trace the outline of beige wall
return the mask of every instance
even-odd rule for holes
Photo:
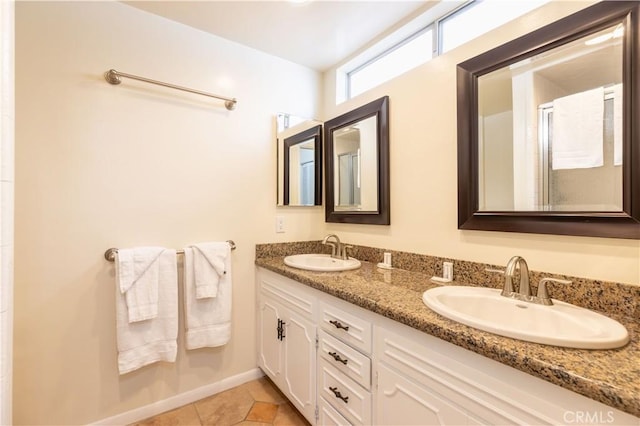
[[[287,233],[275,235],[276,204],[274,114],[283,111],[302,116],[318,116],[321,75],[300,66],[114,2],[16,3],[16,98],[16,218],[14,386],[14,424],[81,424],[101,420],[220,380],[255,368],[254,247],[257,242],[304,240],[317,236],[308,224],[318,225],[322,209],[305,209],[302,217],[284,211]],[[194,242],[233,239],[239,248],[233,253],[234,298],[232,339],[225,347],[185,352],[181,341],[176,364],[155,364],[119,378],[116,363],[113,265],[102,258],[106,248],[157,245],[178,248]],[[119,86],[108,85],[101,75],[109,68],[238,98],[237,110],[228,112],[220,101],[128,80]]]
[[[592,2],[561,2],[549,4],[521,19],[498,29],[429,62],[344,104],[335,106],[335,71],[331,70],[325,73],[324,118],[331,118],[384,95],[390,95],[391,226],[336,224],[325,224],[323,233],[337,233],[344,241],[367,245],[504,265],[513,254],[523,255],[528,261],[531,269],[634,284],[640,282],[640,242],[629,240],[474,231],[461,231],[457,229],[456,100],[456,64],[585,7]]]

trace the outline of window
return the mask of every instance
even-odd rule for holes
[[[469,3],[440,20],[439,27],[439,47],[438,52],[442,54],[498,27],[548,2],[550,0],[523,0],[519,1],[487,0],[481,1],[477,0]]]
[[[463,44],[550,1],[551,0],[522,0],[516,1],[494,0],[471,0],[466,2],[456,1],[442,1],[436,6],[431,8],[424,14],[339,68],[337,72],[337,103],[343,102],[420,65],[439,55]],[[404,35],[412,28],[412,33],[408,36]]]
[[[348,98],[356,96],[417,66],[424,63],[432,58],[433,32],[431,26],[403,41],[399,44],[388,50],[379,56],[348,73],[347,78],[349,83],[348,90]]]

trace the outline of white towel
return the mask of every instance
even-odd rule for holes
[[[126,262],[121,262],[119,258],[124,256],[128,261],[137,256],[130,257],[128,250],[119,249],[116,258],[116,317],[118,361],[119,374],[124,374],[158,361],[175,362],[177,350],[178,314],[177,268],[175,250],[163,249],[146,270],[142,270],[142,262],[136,263],[138,270],[147,279],[149,273],[158,278],[155,286],[157,299],[155,315],[151,319],[131,321],[129,299],[139,302],[141,299],[146,301],[153,292],[143,291],[136,292],[136,288],[143,280],[138,279],[129,284],[131,271],[121,271],[120,267]],[[137,297],[131,298],[126,297],[129,292],[135,292]],[[121,283],[121,277],[125,279],[125,283]]]
[[[118,286],[121,293],[125,295],[128,312],[128,322],[135,322],[155,318],[158,310],[158,291],[159,267],[158,258],[165,249],[161,247],[140,247],[129,249],[121,249],[117,251],[116,261],[118,276]]]
[[[599,167],[603,165],[603,130],[604,108],[604,92],[603,87],[594,89],[553,100],[553,121],[552,166],[553,170],[564,169],[587,168]]]
[[[615,166],[622,165],[623,161],[623,97],[622,84],[618,84],[612,87],[614,99],[613,100],[613,124],[614,146],[614,155],[613,162]]]
[[[224,262],[225,274],[219,276],[216,297],[197,299],[196,279],[194,268],[194,254],[195,248],[185,248],[184,263],[184,293],[186,341],[186,349],[192,349],[221,346],[229,341],[231,334],[231,320],[232,286],[230,246],[225,242],[226,257]]]
[[[225,260],[229,252],[229,244],[226,242],[211,242],[209,243],[201,243],[192,245],[193,251],[193,262],[196,291],[196,298],[200,299],[212,297],[216,297],[217,295],[220,278],[225,274]]]

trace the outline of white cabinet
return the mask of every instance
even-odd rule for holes
[[[352,426],[350,422],[344,418],[341,414],[322,398],[318,398],[319,415],[318,420],[318,425],[327,426]]]
[[[378,383],[375,402],[375,424],[430,424],[431,420],[420,423],[420,419],[407,418],[407,411],[411,407],[426,417],[431,411],[437,419],[433,424],[508,425],[547,425],[568,424],[578,416],[605,419],[604,423],[612,425],[640,425],[640,419],[502,364],[396,322],[384,319],[377,324],[374,330],[374,348],[373,355],[377,362],[375,366]]]
[[[321,300],[319,306],[319,319],[320,323],[318,357],[318,398],[324,402],[328,402],[336,411],[353,425],[372,425],[371,361],[372,335],[372,325],[371,320],[366,318],[366,312],[360,312],[359,308],[347,303],[331,298],[325,300]]]
[[[273,380],[281,374],[282,370],[283,346],[280,339],[280,332],[278,329],[280,318],[284,316],[281,307],[271,298],[264,297],[260,299],[258,314],[258,334],[259,356],[259,365]]]
[[[382,364],[378,364],[378,381],[377,396],[375,401],[376,411],[376,423],[383,425],[464,425],[468,423],[468,417],[465,412],[437,395],[428,388],[420,386]]]
[[[289,395],[291,400],[307,418],[315,418],[315,396],[316,378],[314,372],[316,368],[316,334],[315,325],[309,321],[294,313],[282,316],[284,329],[282,338],[283,348],[283,360],[284,368],[283,380],[285,387],[283,391]]]
[[[371,377],[371,360],[369,356],[358,351],[341,341],[332,336],[323,330],[319,330],[319,336],[318,359],[325,361],[339,371],[352,379],[366,389],[370,389]]]
[[[282,286],[278,279],[270,279],[268,275],[260,274],[260,293],[258,303],[258,363],[261,368],[297,408],[311,423],[315,423],[316,401],[315,393],[316,381],[316,327],[313,321],[313,312],[314,300],[302,291],[293,287]]]
[[[260,367],[313,425],[535,425],[578,423],[578,419],[603,419],[607,425],[640,425],[638,418],[580,395],[346,302],[274,273],[259,268],[257,274],[258,292],[258,362]]]

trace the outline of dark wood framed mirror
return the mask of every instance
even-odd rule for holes
[[[483,230],[640,239],[640,64],[640,1],[605,1],[597,4],[459,64],[457,70],[458,158],[458,229]]]
[[[326,196],[325,205],[325,214],[326,222],[390,225],[389,154],[389,98],[386,96],[325,122],[325,162],[326,166],[325,189]]]
[[[283,164],[283,205],[310,206],[322,204],[322,125],[317,125],[308,129],[284,139],[283,148],[284,159]]]

